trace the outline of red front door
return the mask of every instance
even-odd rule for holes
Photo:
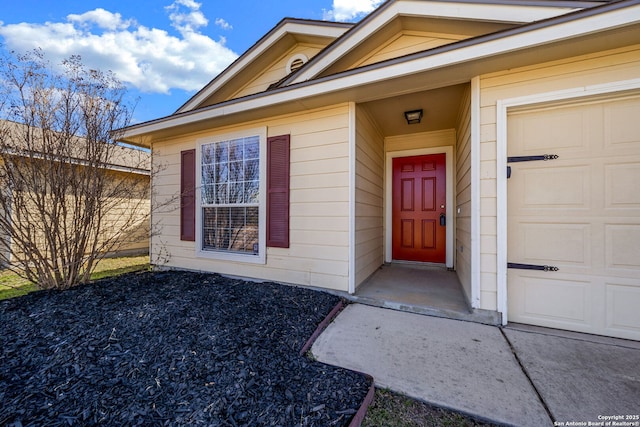
[[[393,173],[392,254],[393,260],[399,260],[440,263],[446,263],[446,222],[444,216],[446,212],[446,191],[445,154],[439,154],[398,158],[393,158]]]

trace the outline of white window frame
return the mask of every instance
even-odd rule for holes
[[[204,137],[196,140],[196,253],[197,257],[236,262],[260,264],[266,264],[266,174],[266,148],[267,131],[266,127],[261,127]],[[257,255],[219,251],[203,249],[203,225],[202,202],[202,146],[214,143],[255,136],[259,137],[259,180],[259,236],[259,247]]]

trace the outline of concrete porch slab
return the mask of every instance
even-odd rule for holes
[[[424,265],[412,263],[391,263],[382,265],[367,281],[357,288],[355,295],[349,295],[345,297],[354,302],[415,313],[461,320],[465,320],[494,325],[500,324],[498,313],[485,310],[473,310],[469,306],[456,273],[443,267]]]

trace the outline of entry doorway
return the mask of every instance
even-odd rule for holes
[[[392,218],[392,254],[393,260],[423,262],[444,264],[446,260],[446,157],[444,153],[427,155],[393,158]]]
[[[388,151],[385,156],[385,258],[385,263],[400,262],[420,263],[428,265],[432,264],[449,268],[454,268],[454,232],[455,228],[454,221],[454,187],[453,146],[440,146],[426,148],[412,149],[400,151]],[[445,191],[444,212],[440,207],[443,203],[436,205],[436,227],[441,227],[444,232],[444,260],[434,261],[419,261],[398,259],[394,258],[393,247],[394,212],[393,201],[394,173],[394,160],[399,158],[424,157],[434,155],[444,158],[444,183]],[[444,226],[440,226],[440,216],[444,213]]]

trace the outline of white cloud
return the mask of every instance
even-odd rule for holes
[[[324,10],[323,19],[327,20],[344,21],[352,21],[361,18],[362,16],[371,12],[385,0],[333,0],[333,7],[330,11]]]
[[[215,24],[225,30],[229,30],[233,29],[232,25],[230,24],[222,18],[218,18],[215,20]]]
[[[100,28],[111,30],[116,30],[125,29],[135,24],[135,20],[123,20],[120,13],[112,13],[101,8],[99,8],[92,11],[86,12],[82,14],[71,14],[67,16],[67,20],[72,23],[76,23],[86,28],[90,27],[91,24],[95,24]]]
[[[36,48],[42,48],[49,59],[55,64],[72,55],[79,54],[86,65],[91,68],[113,71],[120,80],[144,92],[153,93],[168,93],[172,88],[191,91],[200,89],[237,58],[237,54],[225,46],[224,38],[216,41],[198,31],[200,27],[207,26],[208,20],[199,10],[200,4],[192,0],[177,0],[167,9],[171,23],[179,32],[179,36],[175,36],[162,29],[144,27],[133,20],[125,20],[120,14],[110,12],[100,8],[78,15],[68,15],[66,22],[47,22],[42,24],[26,23],[3,25],[0,21],[0,34],[4,39],[5,46],[13,50],[24,52]]]
[[[176,0],[174,3],[166,7],[165,9],[171,12],[169,16],[173,27],[177,29],[181,32],[194,32],[200,27],[207,26],[208,21],[204,15],[199,9],[202,4],[191,0]],[[184,11],[181,6],[187,7],[188,11]]]

